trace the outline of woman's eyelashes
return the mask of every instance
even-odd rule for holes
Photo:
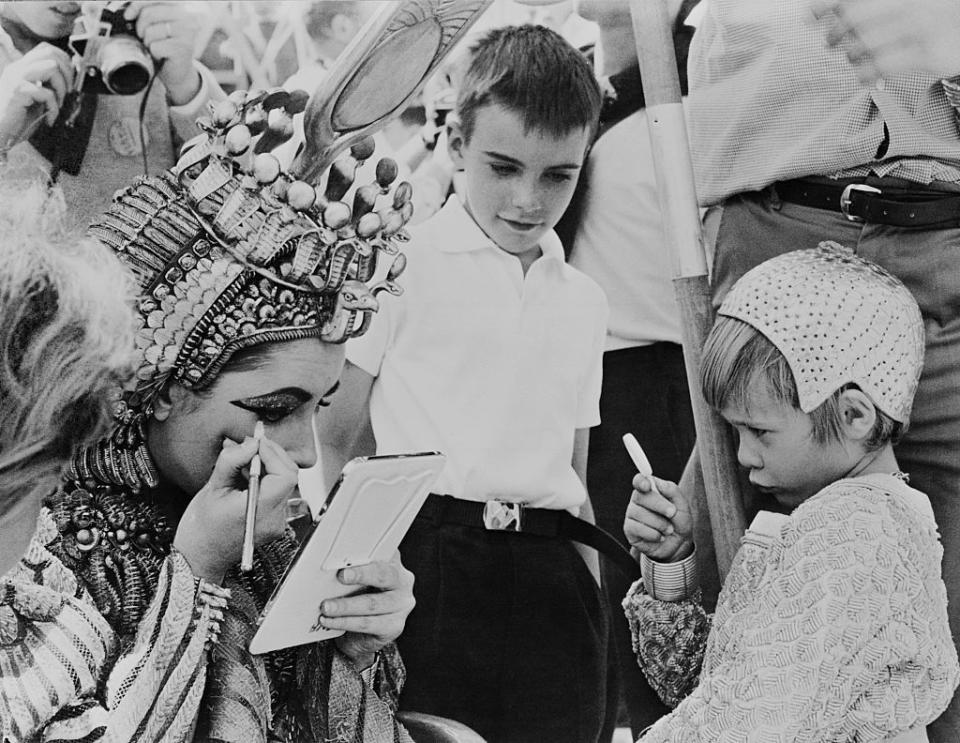
[[[255,397],[232,401],[231,404],[255,414],[259,418],[269,423],[275,423],[290,415],[310,399],[310,395],[303,390],[295,389],[286,389]]]

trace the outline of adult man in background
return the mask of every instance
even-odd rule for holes
[[[910,429],[897,449],[898,460],[914,486],[930,495],[944,546],[943,570],[954,642],[960,640],[960,128],[960,8],[954,0],[920,0],[906,5],[898,0],[708,0],[691,48],[689,114],[693,157],[700,203],[711,208],[704,220],[708,245],[712,247],[714,299],[719,304],[732,284],[753,266],[777,254],[831,239],[846,245],[900,277],[918,300],[925,322],[926,358]],[[960,740],[960,702],[957,698],[929,732],[934,743]]]

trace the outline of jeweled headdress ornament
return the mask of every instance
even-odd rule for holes
[[[209,385],[234,352],[262,343],[316,337],[334,344],[364,333],[378,305],[378,294],[402,292],[396,280],[406,264],[399,247],[406,238],[402,228],[412,214],[411,185],[402,182],[390,191],[398,170],[393,160],[381,159],[376,168],[376,182],[356,187],[351,206],[341,200],[352,186],[357,167],[374,153],[372,139],[359,140],[347,155],[333,163],[322,190],[283,172],[277,158],[268,151],[286,138],[291,116],[302,111],[308,97],[303,91],[235,92],[226,100],[211,105],[211,115],[198,121],[202,134],[185,145],[177,166],[156,177],[143,178],[117,194],[110,210],[90,228],[90,233],[112,248],[134,274],[140,288],[136,336],[138,369],[118,408],[119,427],[113,437],[118,447],[112,454],[89,452],[77,466],[81,477],[87,470],[134,488],[139,485],[129,473],[135,470],[149,486],[157,480],[147,461],[136,461],[143,438],[143,418],[156,394],[172,380],[194,390]]]
[[[801,411],[810,412],[846,383],[856,383],[882,411],[897,421],[907,422],[922,368],[924,353],[924,329],[919,307],[907,288],[885,269],[854,254],[852,250],[832,242],[822,242],[817,248],[789,252],[758,265],[736,282],[717,313],[742,320],[764,334],[786,358],[795,379]]]
[[[115,196],[115,204],[89,231],[114,249],[122,261],[132,268],[141,288],[137,344],[142,356],[132,406],[149,397],[171,377],[188,388],[205,387],[234,351],[259,343],[311,336],[336,344],[365,331],[380,292],[400,293],[395,280],[405,264],[398,244],[405,239],[401,229],[412,213],[410,184],[399,184],[388,207],[373,212],[377,199],[386,195],[398,169],[391,159],[380,160],[376,183],[357,188],[352,208],[340,200],[351,185],[355,167],[373,153],[372,141],[366,140],[353,147],[349,156],[335,163],[323,192],[282,172],[277,158],[266,151],[277,128],[264,128],[266,120],[278,111],[288,116],[302,109],[306,94],[279,90],[269,94],[237,94],[213,106],[213,116],[198,122],[205,133],[189,143],[176,167],[156,178],[145,178]],[[385,279],[369,286],[383,255],[393,258]]]
[[[410,185],[401,183],[390,193],[397,166],[387,159],[378,164],[376,182],[357,187],[349,205],[343,201],[354,181],[357,165],[372,156],[372,140],[364,138],[401,111],[492,0],[407,0],[387,6],[366,24],[312,96],[300,91],[234,92],[198,123],[204,132],[185,146],[177,166],[160,177],[144,179],[118,194],[115,205],[90,231],[110,246],[135,273],[141,288],[137,342],[140,361],[134,384],[126,390],[117,412],[120,424],[110,439],[76,457],[76,473],[136,489],[157,484],[144,443],[143,422],[157,393],[172,379],[195,390],[208,385],[234,352],[259,343],[313,336],[336,343],[365,332],[381,292],[400,293],[396,280],[405,265],[398,248],[412,210]],[[288,175],[269,151],[293,134],[292,116],[304,113],[305,142]],[[351,144],[350,155],[333,160]]]

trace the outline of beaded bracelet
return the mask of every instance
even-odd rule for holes
[[[201,578],[194,578],[197,601],[195,619],[198,623],[207,609],[208,622],[206,649],[210,650],[212,646],[218,644],[221,630],[221,624],[230,599],[232,595],[230,589],[221,586]]]

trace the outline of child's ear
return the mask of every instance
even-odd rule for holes
[[[463,149],[466,143],[463,128],[457,116],[450,114],[447,119],[447,143],[448,153],[454,165],[458,169],[462,169],[463,165]]]
[[[856,388],[849,388],[841,392],[838,403],[841,427],[848,438],[858,441],[864,440],[870,436],[877,419],[877,411],[872,401],[864,392]]]

